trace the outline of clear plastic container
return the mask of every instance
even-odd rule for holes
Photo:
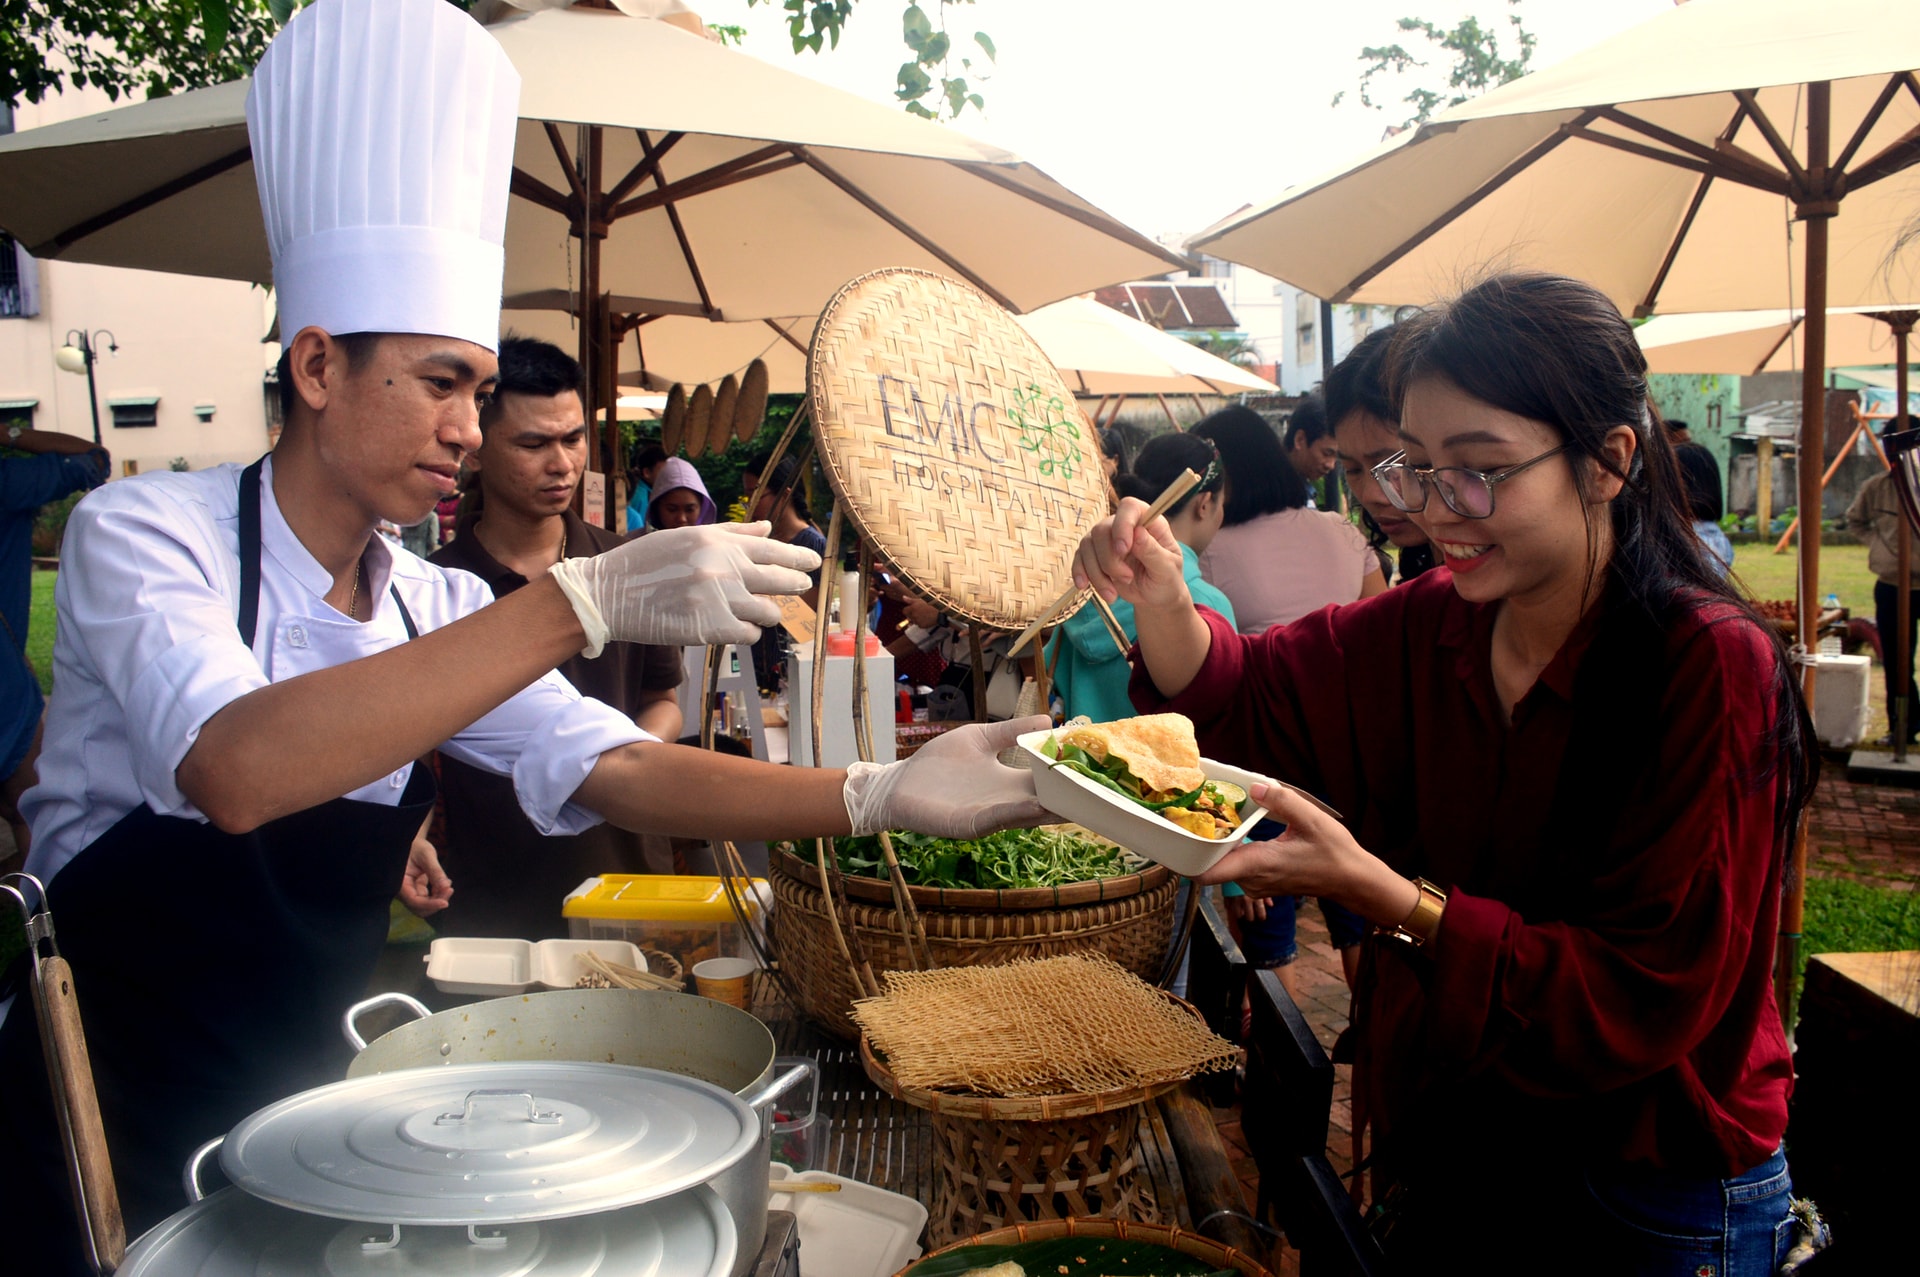
[[[563,910],[571,938],[628,940],[648,956],[650,970],[671,975],[651,959],[655,952],[673,958],[684,975],[698,962],[715,957],[754,957],[718,877],[608,874],[586,880],[565,899]],[[757,920],[772,897],[767,881],[755,878],[745,901],[750,917]]]
[[[771,1161],[802,1172],[825,1166],[825,1144],[830,1134],[830,1123],[818,1113],[820,1073],[816,1067],[811,1069],[806,1083],[790,1091],[776,1102],[772,1117]],[[773,1074],[780,1076],[793,1066],[813,1064],[811,1057],[775,1057]]]

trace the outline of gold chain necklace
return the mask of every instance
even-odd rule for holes
[[[357,620],[357,597],[360,586],[362,567],[361,562],[357,560],[350,595],[348,613],[350,619]]]

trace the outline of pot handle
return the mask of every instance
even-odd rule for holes
[[[348,1008],[342,1017],[342,1032],[356,1053],[366,1050],[369,1042],[357,1031],[356,1022],[361,1016],[380,1007],[397,1006],[412,1012],[415,1019],[427,1019],[433,1013],[420,1001],[403,993],[389,992],[376,995],[356,1003]]]
[[[182,1182],[188,1202],[198,1204],[209,1194],[200,1181],[201,1168],[210,1157],[222,1147],[226,1136],[220,1136],[206,1142],[194,1150],[188,1160],[182,1175]]]
[[[803,1079],[817,1072],[818,1066],[816,1061],[808,1059],[775,1076],[759,1089],[745,1094],[742,1098],[765,1119],[769,1120],[773,1103],[790,1090]]]

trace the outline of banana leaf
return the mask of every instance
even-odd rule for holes
[[[1156,1244],[1113,1238],[1069,1237],[1014,1244],[965,1246],[923,1260],[908,1270],[907,1277],[956,1277],[1011,1261],[1019,1264],[1030,1277],[1052,1277],[1063,1270],[1077,1277],[1238,1277],[1232,1270],[1210,1268],[1206,1262]]]

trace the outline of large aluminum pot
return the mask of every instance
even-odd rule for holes
[[[343,1016],[343,1032],[359,1053],[348,1068],[349,1077],[427,1066],[518,1060],[568,1060],[649,1067],[699,1078],[741,1095],[763,1113],[758,1151],[710,1182],[733,1216],[741,1245],[733,1277],[742,1277],[758,1258],[766,1230],[772,1103],[796,1078],[773,1079],[774,1041],[766,1026],[750,1014],[710,999],[663,991],[627,990],[562,990],[491,999],[435,1014],[406,994],[383,994],[354,1005]],[[380,1007],[399,1007],[421,1017],[367,1043],[355,1026],[366,1014]]]
[[[416,1000],[401,994],[382,994],[347,1009],[342,1030],[359,1053],[347,1069],[349,1078],[413,1067],[521,1060],[558,1060],[635,1065],[696,1077],[740,1094],[771,1077],[776,1046],[767,1027],[750,1014],[711,999],[663,991],[605,989],[543,992],[492,999],[434,1014]],[[382,1007],[401,1008],[419,1017],[367,1043],[355,1026],[367,1013]]]

